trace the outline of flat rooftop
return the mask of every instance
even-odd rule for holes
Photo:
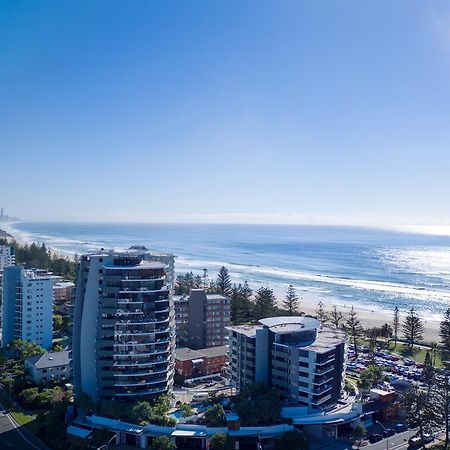
[[[280,317],[275,317],[263,319],[259,320],[259,323],[268,328],[275,333],[288,333],[297,331],[318,329],[320,326],[320,321],[316,319],[311,317],[297,316],[282,316]]]
[[[235,331],[238,333],[246,335],[248,337],[255,337],[256,335],[256,331],[264,328],[263,327],[262,325],[237,325],[235,326],[227,326],[226,329],[231,331]]]
[[[311,350],[317,353],[325,353],[329,351],[334,349],[336,346],[345,342],[348,340],[348,335],[343,331],[335,328],[329,327],[323,327],[322,329],[318,330],[317,337],[314,343],[308,346],[302,348],[306,350]]]
[[[348,336],[344,331],[330,327],[324,327],[318,330],[316,340],[311,345],[305,346],[297,346],[300,348],[313,351],[317,353],[325,353],[333,349],[338,345],[348,341]],[[240,325],[236,326],[230,326],[225,328],[228,330],[235,331],[248,337],[256,337],[256,331],[264,329],[263,325]],[[278,328],[280,325],[275,325],[274,327],[270,327],[270,330],[279,333],[297,332],[303,329],[294,323],[282,325],[282,331]],[[285,345],[290,346],[287,344],[278,344],[281,345]],[[312,319],[315,321],[321,323],[315,319]]]

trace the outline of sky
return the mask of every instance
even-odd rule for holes
[[[354,1],[178,0],[120,0],[42,1],[3,0],[0,6],[0,204],[8,213],[30,221],[107,221],[309,223],[383,225],[450,226],[450,5],[447,1],[399,0]]]

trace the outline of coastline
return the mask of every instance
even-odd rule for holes
[[[307,315],[314,315],[319,301],[323,302],[326,311],[330,311],[335,304],[347,319],[352,304],[343,304],[341,300],[334,301],[327,298],[322,298],[312,291],[298,289],[296,294],[300,297],[299,304],[299,309]],[[387,311],[374,305],[363,306],[359,304],[355,304],[354,306],[363,327],[380,327],[386,323],[392,325],[393,312]],[[439,329],[440,321],[436,316],[422,316],[424,323],[424,341],[429,342],[440,342]],[[0,235],[2,230],[9,235],[9,239],[13,239],[22,244],[29,244],[35,240],[29,238],[27,239],[13,228],[14,222],[8,223],[0,223]],[[267,286],[273,289],[277,299],[277,303],[281,306],[285,293],[285,287],[277,286],[272,286],[264,282],[253,282],[249,284],[252,289],[256,290],[263,286]],[[54,248],[49,246],[52,252],[60,256],[74,260],[74,253]],[[404,320],[407,313],[400,311],[400,322]],[[242,279],[233,280],[233,282],[242,282]]]

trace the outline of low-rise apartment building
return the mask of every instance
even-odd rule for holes
[[[220,374],[224,368],[228,365],[228,346],[219,346],[196,350],[185,348],[177,348],[175,355],[175,365],[177,373],[186,378],[190,378],[201,377],[214,374]]]
[[[62,381],[67,381],[71,380],[71,372],[69,355],[69,351],[63,351],[59,352],[51,352],[31,357],[25,360],[25,367],[28,371],[30,377],[35,384],[39,384],[55,380]]]
[[[198,349],[226,345],[228,338],[228,333],[225,328],[230,324],[231,305],[229,297],[219,294],[208,294],[202,289],[192,289],[188,295],[178,296],[174,297],[176,323],[177,345]]]

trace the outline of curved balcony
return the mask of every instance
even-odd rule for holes
[[[116,372],[116,371],[112,374],[116,377],[140,377],[138,376],[146,377],[150,377],[148,376],[163,374],[168,372],[168,371],[167,367],[166,369],[157,371],[136,372],[132,372],[128,370],[124,371],[122,372],[124,373]]]
[[[160,292],[165,291],[163,292],[168,292],[168,290],[167,286],[164,286],[158,289],[153,289],[146,287],[136,288],[130,289],[132,288],[124,288],[119,290],[119,294],[130,293],[153,293]]]
[[[120,331],[116,332],[117,337],[118,336],[145,336],[159,334],[164,333],[168,333],[172,330],[169,328],[167,328],[163,330],[157,330],[139,331],[141,330]]]
[[[169,364],[170,361],[166,358],[160,357],[161,358],[156,358],[152,361],[144,362],[142,363],[134,361],[127,362],[122,360],[120,363],[117,361],[114,362],[113,367],[136,367],[134,366],[141,367],[146,367],[161,364]]]
[[[154,319],[145,319],[145,318],[138,322],[130,320],[128,320],[116,321],[116,325],[122,326],[139,325],[152,324],[165,323],[170,321],[172,317],[168,317],[163,319],[158,320]]]
[[[164,275],[161,276],[149,277],[144,278],[134,277],[129,277],[121,278],[121,281],[124,282],[137,282],[135,281],[142,282],[166,280],[166,276]]]
[[[125,347],[146,346],[154,346],[160,344],[166,344],[170,343],[173,338],[174,337],[169,337],[165,339],[161,339],[149,342],[130,341],[126,342],[114,342],[115,347]]]
[[[164,350],[157,350],[150,352],[139,352],[133,351],[133,350],[121,353],[115,352],[114,355],[116,357],[135,357],[137,358],[142,357],[146,357],[154,355],[160,355],[165,354],[169,352],[168,348]]]
[[[152,395],[160,394],[168,391],[168,387],[164,387],[163,389],[158,389],[130,392],[116,392],[114,395],[118,397],[141,396]]]
[[[157,379],[149,381],[131,382],[127,382],[117,383],[113,384],[117,387],[130,387],[143,386],[157,384],[165,383],[167,381],[167,377],[165,376],[166,377],[161,377]]]

